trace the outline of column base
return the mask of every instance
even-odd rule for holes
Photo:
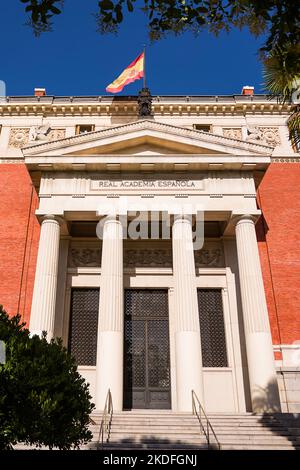
[[[123,332],[115,331],[106,331],[98,333],[98,343],[99,341],[97,360],[96,383],[96,410],[104,410],[106,397],[109,389],[111,390],[114,411],[122,411],[123,407]]]
[[[203,386],[201,374],[202,368],[200,337],[200,332],[183,331],[175,333],[176,355],[176,373],[177,395],[177,407],[178,411],[188,412],[192,412],[192,390],[195,391],[203,407]]]
[[[270,334],[265,332],[253,332],[246,335],[248,366],[251,392],[251,396],[253,412],[258,413],[267,413],[280,412],[281,408],[274,358],[273,348]]]

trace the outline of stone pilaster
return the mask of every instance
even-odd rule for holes
[[[253,218],[247,214],[239,218],[236,223],[236,236],[239,272],[245,334],[249,376],[251,392],[252,407],[254,412],[271,412],[280,410],[280,402],[276,374],[272,341],[263,281],[256,237],[255,224]]]
[[[114,409],[120,411],[123,407],[123,338],[124,334],[123,330],[124,326],[123,289],[123,239],[122,226],[121,222],[114,217],[107,217],[104,223],[103,232],[100,297],[97,352],[96,407],[101,410],[104,406],[108,389],[110,389],[112,394]]]
[[[178,411],[191,411],[192,405],[191,393],[194,389],[203,405],[202,361],[197,294],[195,278],[195,267],[192,237],[192,229],[191,220],[182,216],[175,216],[172,234],[173,266],[174,287],[175,323],[176,376],[177,390],[177,405]]]
[[[37,262],[30,321],[30,329],[31,333],[41,335],[42,331],[47,331],[47,339],[50,340],[53,336],[54,330],[57,284],[59,251],[60,231],[60,224],[58,219],[52,215],[48,215],[44,217],[41,227]]]

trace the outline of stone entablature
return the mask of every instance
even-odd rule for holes
[[[63,196],[95,196],[97,195],[108,196],[112,195],[116,197],[123,195],[144,195],[150,197],[151,193],[158,195],[177,195],[177,193],[196,196],[205,195],[219,196],[226,195],[238,195],[255,197],[255,187],[252,172],[242,171],[210,171],[206,172],[181,174],[177,175],[173,173],[157,174],[127,174],[117,175],[112,173],[80,172],[67,173],[67,172],[44,172],[41,179],[40,193],[40,197]]]

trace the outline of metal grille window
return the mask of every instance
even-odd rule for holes
[[[72,289],[71,304],[71,310],[69,334],[69,350],[75,358],[78,365],[96,366],[97,338],[98,317],[99,303],[99,289],[75,288],[77,289]]]
[[[217,289],[198,289],[198,305],[201,337],[202,357],[202,361],[203,367],[228,367],[225,330],[221,290]]]

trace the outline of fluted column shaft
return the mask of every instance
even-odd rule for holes
[[[276,374],[272,341],[264,287],[256,236],[255,225],[254,221],[251,216],[246,215],[239,218],[236,224],[236,236],[239,272],[243,314],[246,345],[248,366],[252,405],[254,411],[259,413],[264,412],[280,410],[280,402]]]
[[[30,329],[31,333],[41,335],[42,331],[47,331],[47,339],[49,340],[53,337],[55,317],[55,312],[57,285],[59,251],[60,231],[60,227],[59,220],[52,215],[44,216],[41,226],[39,246],[32,303],[30,322]]]
[[[123,318],[124,314],[123,303],[123,245],[122,226],[121,222],[114,217],[108,217],[104,223],[103,230],[102,258],[101,269],[101,281],[98,328],[96,390],[96,405],[97,409],[103,409],[108,389],[110,389],[112,394],[114,410],[122,410],[123,406],[123,327],[124,323]]]
[[[203,393],[202,360],[199,323],[199,319],[195,271],[194,253],[193,249],[191,220],[182,216],[175,216],[172,234],[173,263],[175,318],[176,329],[175,336],[176,364],[177,406],[179,411],[191,411],[192,405],[191,393],[194,389],[203,405]]]

